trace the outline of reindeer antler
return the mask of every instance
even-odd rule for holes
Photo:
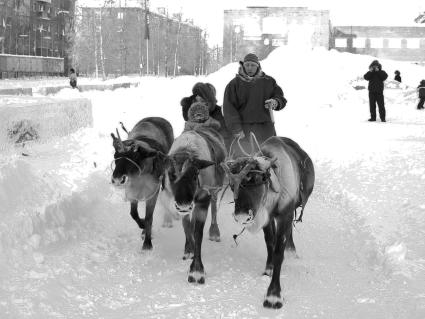
[[[124,152],[125,148],[124,149],[124,145],[119,134],[118,129],[116,129],[116,132],[118,137],[114,137],[116,136],[112,133],[111,132],[111,136],[113,139],[113,146],[117,152]]]

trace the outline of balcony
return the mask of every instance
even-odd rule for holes
[[[51,0],[35,0],[38,2],[51,4]]]
[[[37,16],[39,17],[37,18],[40,18],[44,20],[50,20],[50,17],[48,13],[43,11],[39,11]]]

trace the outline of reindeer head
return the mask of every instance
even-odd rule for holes
[[[117,138],[112,132],[111,134],[115,151],[113,165],[113,171],[111,181],[114,186],[119,187],[125,187],[126,191],[126,197],[131,200],[142,199],[154,189],[158,186],[159,180],[159,176],[163,173],[166,159],[165,155],[149,146],[149,144],[145,142],[131,139],[122,141],[117,129]]]
[[[245,152],[246,156],[237,158],[229,158],[221,165],[229,178],[229,183],[234,195],[235,208],[234,213],[234,217],[237,222],[246,225],[252,224],[258,212],[265,204],[264,202],[267,197],[267,192],[274,190],[277,186],[272,184],[270,168],[274,166],[276,159],[271,159],[263,155],[254,135],[251,132],[251,147],[252,151],[251,155]],[[244,149],[239,145],[242,150]]]
[[[193,208],[195,197],[200,187],[199,176],[200,170],[201,170],[214,164],[214,162],[196,158],[189,152],[179,152],[168,156],[168,161],[169,165],[167,171],[167,185],[169,182],[169,187],[174,198],[174,206],[178,213],[183,215],[190,213]]]

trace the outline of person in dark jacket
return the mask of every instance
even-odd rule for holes
[[[369,121],[376,121],[376,104],[378,105],[379,113],[380,118],[382,122],[386,122],[386,114],[384,98],[383,92],[384,88],[384,81],[387,79],[388,75],[385,71],[382,70],[382,66],[378,60],[374,60],[369,67],[369,71],[363,76],[365,80],[369,81],[368,87],[369,93],[370,117]]]
[[[192,91],[192,95],[188,97],[183,98],[180,103],[182,107],[182,112],[184,120],[189,121],[188,114],[189,109],[193,103],[198,102],[203,102],[207,104],[209,108],[209,116],[215,120],[221,125],[218,131],[222,136],[225,142],[227,150],[230,145],[231,140],[231,136],[226,127],[225,121],[222,112],[222,108],[217,105],[216,92],[215,88],[211,83],[206,83],[198,82],[193,86]]]
[[[394,80],[400,83],[402,82],[401,75],[400,76],[400,71],[397,70],[394,72],[395,74]]]
[[[235,77],[230,81],[226,87],[224,95],[223,106],[224,117],[227,127],[232,134],[234,139],[240,139],[242,146],[246,151],[250,152],[249,139],[250,132],[254,133],[257,139],[260,144],[270,137],[276,135],[274,123],[273,110],[278,111],[284,108],[287,102],[281,89],[274,79],[263,72],[257,56],[252,53],[248,53],[244,58],[244,60],[239,62],[239,70]]]
[[[418,91],[419,102],[417,106],[417,110],[424,109],[425,99],[425,80],[421,80],[420,84],[417,89]]]
[[[77,76],[75,71],[72,67],[70,70],[69,78],[70,82],[70,85],[74,90],[77,86]]]

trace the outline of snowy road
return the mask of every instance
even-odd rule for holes
[[[283,311],[263,310],[262,301],[270,279],[260,275],[265,265],[265,246],[261,233],[256,235],[247,234],[241,235],[239,247],[235,247],[231,235],[239,230],[230,217],[230,205],[224,205],[219,217],[223,240],[219,243],[205,241],[203,251],[207,280],[206,285],[192,285],[187,282],[188,261],[181,260],[184,239],[181,224],[175,223],[175,228],[161,228],[158,213],[154,228],[154,251],[141,253],[140,233],[127,214],[128,207],[115,198],[92,205],[91,218],[84,226],[85,230],[78,238],[40,251],[41,261],[35,267],[32,262],[14,270],[2,281],[0,311],[8,318],[30,317],[43,318],[255,318],[263,317],[300,318],[421,318],[425,314],[423,288],[420,282],[401,276],[395,276],[393,268],[400,264],[389,264],[379,252],[364,220],[346,198],[321,181],[330,173],[319,168],[317,188],[305,212],[305,222],[296,226],[295,239],[300,259],[290,255],[285,261],[281,279],[285,301]],[[82,202],[81,209],[90,204]],[[230,199],[226,195],[224,203]]]

